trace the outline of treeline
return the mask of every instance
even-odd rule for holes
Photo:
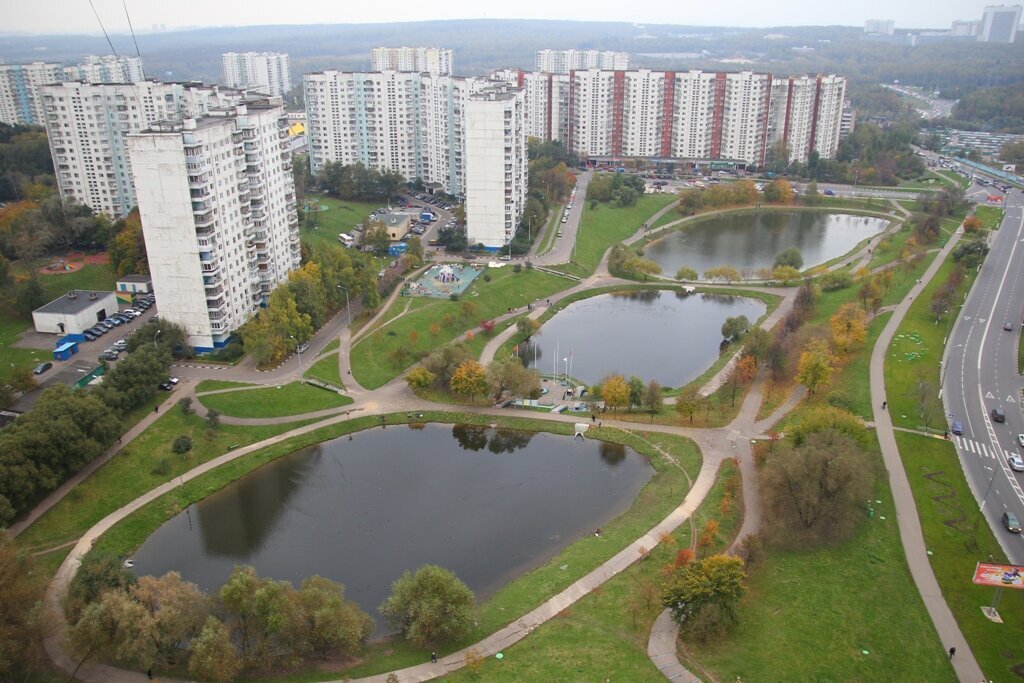
[[[204,595],[196,585],[182,580],[178,572],[137,578],[113,554],[98,552],[87,555],[69,590],[64,609],[70,624],[67,643],[79,666],[94,657],[146,672],[184,667],[199,680],[226,683],[238,677],[298,667],[311,660],[347,661],[358,655],[374,629],[374,620],[353,601],[345,599],[345,586],[320,576],[305,578],[297,589],[289,582],[260,577],[252,567],[235,567],[227,581],[211,596]],[[476,596],[452,572],[431,564],[397,578],[380,610],[387,622],[415,647],[437,647],[463,637],[470,631]]]
[[[404,186],[405,180],[399,172],[390,170],[379,171],[365,166],[361,163],[347,165],[333,161],[324,163],[317,175],[313,177],[313,181],[320,190],[334,197],[345,200],[387,199],[396,195]]]
[[[587,187],[587,199],[592,201],[605,202],[610,202],[620,207],[634,206],[645,191],[644,179],[636,175],[623,173],[608,174],[597,174],[592,177]]]
[[[990,88],[982,88],[965,95],[954,105],[949,125],[955,127],[967,127],[985,131],[1000,133],[1024,133],[1024,83],[1016,83]]]
[[[54,171],[46,132],[41,127],[0,124],[0,202],[16,201],[23,199],[39,199],[53,192],[55,184]]]
[[[692,216],[704,210],[758,205],[762,202],[786,205],[793,203],[796,195],[790,183],[783,179],[775,179],[764,187],[764,194],[759,193],[753,181],[744,179],[732,182],[713,184],[708,188],[685,188],[679,193],[680,199],[677,209],[683,216]],[[808,192],[808,197],[818,197],[816,185]]]
[[[121,434],[123,415],[151,400],[159,384],[166,381],[173,353],[184,346],[186,336],[181,328],[163,321],[148,323],[133,334],[129,342],[130,352],[104,375],[103,383],[97,387],[74,390],[60,383],[45,390],[35,405],[0,433],[0,527],[5,527],[14,519],[111,446]]]
[[[376,263],[370,255],[356,250],[333,248],[319,243],[308,248],[304,265],[289,274],[288,280],[273,291],[265,308],[238,330],[241,341],[229,344],[228,353],[239,356],[243,348],[261,366],[274,365],[295,351],[298,344],[308,341],[327,320],[346,303],[346,290],[349,303],[361,300],[367,308],[376,308],[380,302]]]

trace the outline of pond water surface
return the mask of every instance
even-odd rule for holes
[[[729,214],[701,220],[690,227],[672,232],[646,246],[644,255],[660,265],[664,273],[674,275],[683,265],[692,268],[700,274],[711,268],[726,265],[734,266],[750,278],[757,269],[772,267],[777,253],[795,245],[802,253],[805,268],[811,268],[846,254],[862,241],[884,230],[887,220],[875,217],[802,211],[774,212]]]
[[[415,428],[396,426],[365,431],[281,457],[209,497],[162,525],[133,555],[136,573],[158,575],[174,569],[209,593],[224,583],[234,565],[249,564],[262,576],[290,580],[297,586],[303,578],[317,574],[344,583],[346,596],[378,620],[378,635],[387,632],[376,610],[390,592],[390,584],[404,572],[432,562],[454,571],[482,600],[516,576],[544,562],[574,540],[588,535],[627,509],[654,472],[645,459],[625,446],[549,434],[462,426],[428,425]]]
[[[588,384],[595,384],[609,374],[637,375],[645,381],[654,379],[664,386],[681,386],[701,375],[718,357],[722,340],[721,327],[726,318],[744,315],[753,323],[766,311],[766,305],[758,299],[716,294],[688,294],[671,290],[637,290],[599,295],[570,304],[547,321],[530,343],[519,345],[519,355],[528,366],[536,365],[542,373],[561,374],[568,372],[571,376]]]

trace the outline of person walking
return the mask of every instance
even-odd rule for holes
[[[881,407],[884,411],[887,407],[887,401],[885,400],[884,399],[881,405]]]
[[[949,659],[951,660],[954,656],[956,652],[956,648],[957,647],[953,646],[949,648]]]
[[[437,658],[436,652],[432,652],[431,655],[431,662],[433,663],[437,663],[438,659]]]

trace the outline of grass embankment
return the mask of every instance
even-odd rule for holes
[[[467,330],[477,328],[481,322],[506,313],[509,308],[520,308],[568,287],[572,284],[568,279],[533,269],[525,269],[518,273],[509,267],[498,269],[489,269],[479,276],[459,300],[399,297],[384,318],[392,321],[360,339],[351,350],[352,373],[359,384],[369,389],[378,388],[397,376],[424,355],[462,335]],[[410,301],[409,311],[398,316]]]
[[[647,638],[653,621],[661,611],[660,598],[663,568],[674,560],[674,555],[680,549],[692,546],[691,526],[685,523],[673,535],[673,541],[660,544],[646,560],[637,563],[536,630],[526,639],[506,649],[502,661],[488,657],[478,675],[465,669],[446,677],[452,681],[662,681],[666,680],[646,655]],[[709,519],[716,519],[720,526],[718,537],[710,552],[719,552],[729,545],[742,519],[740,506],[733,504],[724,516],[721,511],[721,500],[730,489],[734,500],[740,500],[737,466],[730,460],[724,462],[713,487],[692,518],[699,533]]]
[[[695,445],[689,440],[671,435],[651,434],[645,438],[633,432],[611,428],[593,429],[589,435],[632,448],[646,457],[657,473],[638,495],[631,508],[603,528],[601,538],[586,536],[569,546],[547,563],[510,583],[478,608],[476,627],[468,637],[438,653],[456,650],[485,637],[559,592],[628,545],[662,519],[682,501],[700,467],[700,455]],[[226,464],[151,503],[117,525],[97,542],[96,548],[128,554],[165,521],[182,510],[184,506],[204,497],[271,460],[305,446],[378,425],[378,417],[362,417],[319,428]],[[428,653],[399,641],[382,643],[371,646],[359,666],[344,673],[353,677],[379,673],[423,662]],[[572,435],[572,424],[500,416],[429,412],[415,420],[447,423],[496,424],[501,427],[545,431],[566,435]],[[309,671],[283,680],[321,680],[337,678],[337,669]],[[388,425],[407,423],[411,420],[403,414],[388,416]],[[661,454],[658,448],[669,453],[673,462]]]
[[[309,369],[304,372],[304,377],[320,380],[344,390],[344,385],[341,379],[337,353],[334,353],[315,362]]]
[[[547,221],[544,225],[542,234],[537,237],[538,245],[537,254],[542,255],[548,253],[554,246],[561,219],[565,209],[565,203],[561,203],[553,206]]]
[[[652,194],[641,196],[633,207],[615,207],[607,203],[586,201],[580,221],[572,263],[554,267],[564,272],[581,277],[585,277],[593,273],[604,254],[611,246],[624,240],[636,232],[658,211],[678,198],[674,194]]]
[[[86,530],[109,513],[149,490],[202,463],[209,461],[234,447],[251,444],[306,423],[296,422],[283,425],[241,426],[223,424],[216,430],[209,429],[205,421],[197,416],[183,416],[179,410],[168,407],[165,413],[144,432],[119,452],[112,460],[75,488],[61,501],[17,538],[22,547],[38,549],[50,547],[76,539]],[[183,455],[173,454],[171,443],[180,435],[190,436],[193,442],[192,450]]]
[[[0,308],[0,383],[7,383],[13,370],[30,368],[41,362],[53,360],[51,350],[13,347],[21,333],[33,326],[31,319],[21,317],[10,302],[5,302]],[[72,290],[114,291],[115,277],[110,265],[104,264],[86,264],[77,271],[49,275],[40,273],[39,278],[47,303]],[[18,262],[12,268],[13,274],[23,273],[25,267]],[[37,267],[46,263],[47,259],[41,259],[36,262]],[[56,341],[58,335],[53,335],[52,340]]]
[[[896,439],[915,500],[933,570],[946,600],[986,677],[996,681],[1019,680],[1019,672],[1015,670],[1024,660],[1024,594],[1015,590],[1004,591],[997,610],[1005,623],[997,624],[984,617],[980,607],[993,604],[994,588],[974,585],[971,581],[976,562],[1006,562],[1005,556],[968,486],[953,444],[940,438],[897,432]],[[995,475],[1002,480],[1002,471]]]
[[[224,380],[202,380],[196,387],[196,392],[200,393],[224,389],[238,388],[256,386],[250,383]]]
[[[996,207],[984,205],[978,205],[974,211],[974,216],[978,218],[982,223],[982,228],[988,230],[995,230],[999,228],[1005,214],[1003,209]]]
[[[347,405],[353,402],[351,398],[312,385],[293,383],[258,389],[250,389],[200,396],[199,401],[208,409],[215,409],[224,415],[243,418],[269,418],[295,415]]]

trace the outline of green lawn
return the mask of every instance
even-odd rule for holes
[[[489,269],[478,277],[457,303],[446,299],[409,298],[399,297],[384,319],[394,321],[382,326],[358,341],[351,351],[352,373],[359,384],[371,389],[380,387],[398,375],[424,355],[471,329],[477,332],[481,322],[506,313],[510,307],[518,308],[547,297],[571,285],[568,279],[529,268],[516,274],[511,267],[498,269]],[[396,317],[407,305],[410,311],[401,317]],[[467,314],[467,307],[474,309],[471,315]],[[490,283],[485,280],[485,275],[490,275]],[[436,335],[431,329],[436,324]]]
[[[991,230],[995,230],[999,228],[1005,214],[1003,209],[998,207],[983,205],[979,205],[975,207],[974,214],[982,223],[983,229]]]
[[[868,265],[868,269],[872,271],[882,266],[887,265],[898,259],[901,252],[908,238],[912,237],[912,230],[909,225],[905,224],[900,229],[881,240],[872,253],[872,257]]]
[[[868,335],[861,352],[855,354],[847,365],[839,371],[831,384],[832,388],[827,398],[830,402],[851,412],[865,420],[872,420],[872,408],[870,394],[870,383],[869,370],[871,350],[882,330],[889,320],[892,313],[886,312],[877,316],[868,324]]]
[[[310,385],[293,383],[266,388],[216,394],[209,394],[199,397],[200,402],[208,409],[215,409],[228,416],[248,418],[258,418],[288,416],[347,405],[353,402],[351,398]]]
[[[1021,675],[1012,668],[1024,664],[1024,594],[1016,590],[1004,590],[998,610],[1005,623],[996,625],[984,616],[979,607],[992,604],[995,589],[973,585],[971,579],[976,563],[989,561],[1006,562],[1005,557],[966,482],[955,448],[945,440],[898,432],[896,438],[915,500],[932,566],[945,598],[986,677],[996,681],[1017,681]],[[1001,470],[996,476],[1002,479]]]
[[[255,385],[250,383],[221,380],[202,380],[196,387],[196,392],[199,393],[223,389],[247,387]]]
[[[597,203],[593,209],[591,200],[586,200],[577,237],[572,263],[563,270],[579,276],[585,276],[592,273],[608,248],[632,235],[658,211],[678,198],[675,194],[667,193],[643,195],[634,206],[619,208],[606,203]]]
[[[61,501],[17,538],[19,545],[28,548],[50,547],[77,538],[86,530],[105,516],[143,493],[187,470],[222,454],[231,447],[250,444],[303,424],[298,422],[281,425],[253,426],[238,426],[223,424],[216,430],[207,429],[205,420],[194,415],[186,417],[168,405],[159,419],[108,463],[75,488]],[[173,439],[182,435],[191,436],[194,448],[183,456],[170,452]],[[154,468],[165,459],[169,468],[164,474],[154,474]]]
[[[852,539],[835,547],[811,551],[770,550],[767,559],[753,569],[748,582],[749,589],[739,614],[739,624],[733,635],[708,643],[685,642],[685,650],[698,664],[692,670],[710,671],[717,681],[955,681],[955,677],[906,567],[888,486],[879,460],[879,481],[876,491],[875,516],[866,522]]]
[[[350,232],[355,225],[361,223],[365,224],[370,213],[383,205],[378,202],[345,201],[322,195],[307,195],[307,200],[311,202],[317,201],[328,208],[316,214],[316,227],[309,227],[305,216],[300,205],[301,237],[309,243],[317,242],[339,248],[343,248],[338,240],[338,235],[343,232]]]
[[[40,275],[40,281],[48,301],[56,298],[73,289],[80,290],[114,291],[116,277],[111,266],[107,264],[86,264],[79,270],[65,274],[53,275]]]
[[[314,378],[342,389],[345,388],[340,376],[337,352],[317,361],[308,369],[304,372],[304,377]]]
[[[552,207],[550,218],[545,222],[543,234],[538,236],[535,241],[539,244],[537,251],[538,254],[544,254],[548,252],[553,248],[560,224],[560,219],[564,212],[565,203],[561,203]]]

